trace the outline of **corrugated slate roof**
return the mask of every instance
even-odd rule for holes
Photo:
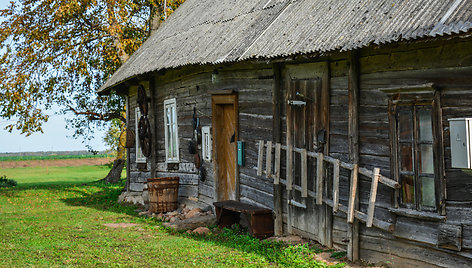
[[[342,51],[356,49],[373,43],[378,44],[427,37],[432,37],[470,31],[472,27],[472,1],[467,0],[290,0],[187,0],[170,17],[130,58],[100,89],[100,92],[112,87],[129,78],[154,71],[187,65],[206,64],[241,61],[253,58],[266,58],[281,57],[289,55],[338,50]]]

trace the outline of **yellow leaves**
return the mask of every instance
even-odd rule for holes
[[[95,99],[95,91],[126,59],[130,55],[139,48],[148,36],[150,5],[163,7],[163,0],[150,1],[143,0],[27,0],[16,6],[12,4],[9,8],[0,11],[0,16],[3,20],[0,24],[0,118],[18,118],[17,122],[9,126],[9,130],[16,128],[27,134],[41,130],[41,124],[48,120],[42,109],[51,103],[68,104],[75,101],[72,96],[82,96],[86,99]],[[167,0],[169,16],[184,0]]]

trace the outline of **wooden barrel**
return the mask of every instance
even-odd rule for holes
[[[179,177],[164,177],[160,178],[152,178],[147,180],[148,189],[149,193],[149,212],[153,213],[160,212],[167,212],[176,210],[178,206],[178,195],[179,181]]]

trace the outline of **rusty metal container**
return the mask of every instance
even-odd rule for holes
[[[160,212],[167,212],[176,210],[178,206],[178,195],[179,181],[179,177],[164,177],[160,178],[152,178],[147,180],[148,189],[149,193],[149,212],[153,213]]]

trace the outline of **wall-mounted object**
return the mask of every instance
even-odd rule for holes
[[[454,168],[464,168],[471,169],[472,167],[472,118],[452,118],[454,119],[449,119],[450,129],[451,166]]]
[[[206,127],[201,127],[202,139],[202,152],[203,160],[206,161],[211,161],[212,155],[212,146],[211,127],[209,126],[204,126]]]
[[[244,166],[245,164],[245,142],[243,141],[237,141],[237,162],[239,166]]]
[[[290,105],[299,106],[306,106],[306,101],[296,100],[289,100],[286,102]]]

